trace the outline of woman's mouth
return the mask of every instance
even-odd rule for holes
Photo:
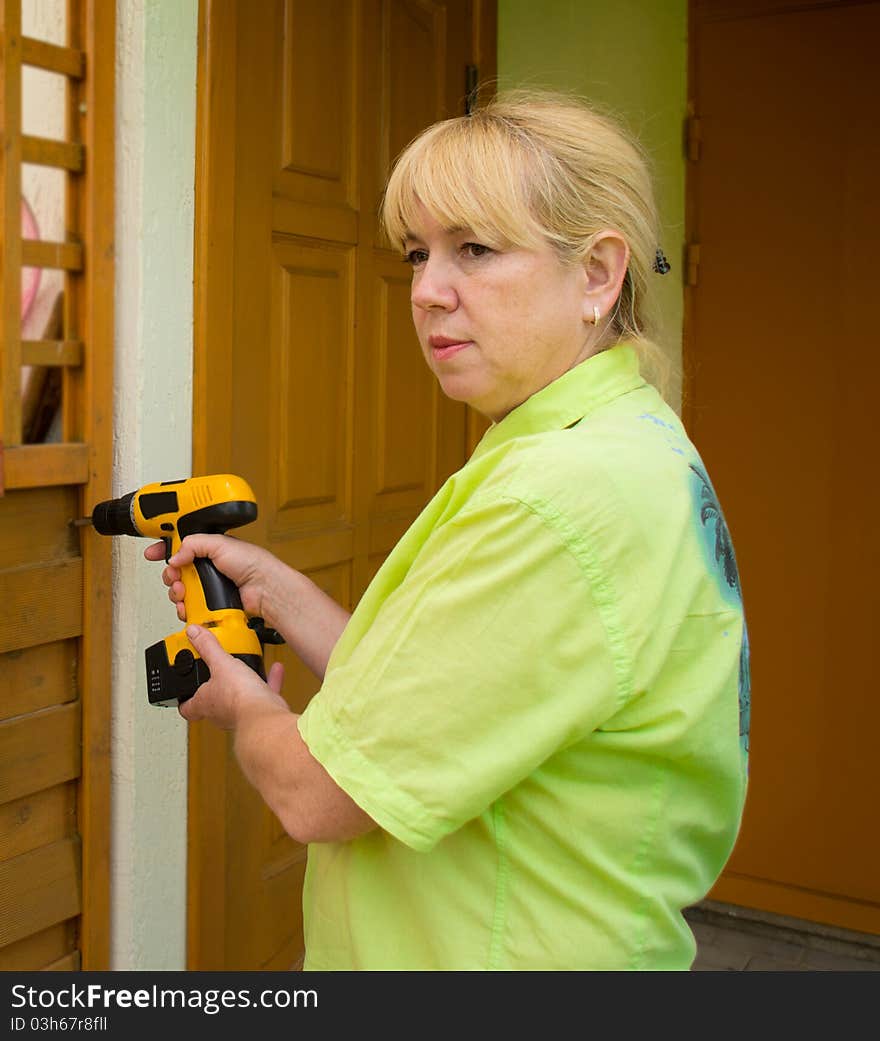
[[[447,337],[436,335],[429,337],[429,342],[433,358],[437,360],[444,360],[451,357],[459,352],[472,345],[472,341],[468,340],[460,341]]]

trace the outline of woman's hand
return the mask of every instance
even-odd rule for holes
[[[266,683],[249,667],[226,652],[211,632],[198,626],[192,625],[187,628],[187,636],[195,649],[209,667],[210,679],[201,685],[194,696],[183,703],[179,708],[180,715],[189,722],[208,720],[222,730],[234,730],[240,721],[242,712],[265,708],[271,711],[282,709],[285,713],[290,710],[280,692],[283,684],[284,670],[282,663],[273,663]]]
[[[278,586],[279,572],[285,570],[285,565],[265,549],[244,541],[226,536],[200,534],[186,537],[163,571],[162,578],[169,591],[169,599],[176,605],[178,617],[185,622],[186,616],[184,602],[185,588],[181,578],[181,568],[192,563],[197,556],[210,558],[219,571],[230,579],[238,587],[244,610],[250,616],[261,616],[270,625],[276,626],[271,604],[265,595],[269,590]],[[164,543],[154,543],[145,550],[146,559],[156,561],[164,559],[165,553]]]
[[[294,652],[319,678],[323,678],[331,652],[348,622],[349,614],[308,577],[290,567],[263,548],[228,536],[200,534],[186,537],[163,571],[162,577],[181,620],[186,620],[184,601],[185,590],[180,571],[197,557],[210,558],[218,570],[238,587],[245,614],[262,617],[267,625],[277,630]],[[163,543],[154,543],[145,550],[145,557],[152,561],[164,560],[165,548]]]

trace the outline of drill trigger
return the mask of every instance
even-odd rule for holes
[[[170,563],[170,558],[172,554],[172,541],[171,537],[162,537],[162,541],[165,547],[165,560],[166,564]]]
[[[277,645],[285,643],[284,637],[275,629],[267,626],[263,618],[256,616],[250,618],[247,623],[249,628],[256,632],[261,646],[263,646],[268,643]]]

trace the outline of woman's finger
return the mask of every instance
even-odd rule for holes
[[[163,583],[170,587],[181,579],[181,572],[176,568],[169,567],[163,568],[162,577]]]
[[[184,599],[185,593],[185,589],[182,583],[176,583],[168,589],[168,599],[175,605],[177,615],[180,620],[186,620],[186,612]]]
[[[280,662],[275,662],[271,667],[267,679],[267,683],[270,689],[276,694],[280,694],[282,689],[284,678],[284,665]]]

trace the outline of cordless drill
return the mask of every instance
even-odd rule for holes
[[[149,484],[120,498],[105,501],[96,505],[89,521],[100,534],[140,536],[164,541],[166,562],[178,550],[184,537],[198,533],[221,534],[254,521],[257,516],[257,503],[248,483],[236,475],[222,474]],[[211,630],[226,652],[243,661],[265,680],[262,649],[263,642],[282,642],[272,630],[260,629],[262,619],[247,620],[236,585],[219,571],[209,558],[198,558],[181,569],[187,623],[195,623]],[[161,706],[175,706],[191,698],[210,675],[206,662],[196,654],[183,629],[146,649],[145,654],[149,703]]]

